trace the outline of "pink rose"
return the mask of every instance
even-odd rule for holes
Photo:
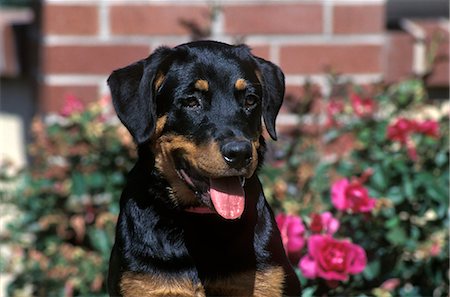
[[[325,212],[321,214],[315,214],[317,213],[312,214],[312,220],[310,226],[310,230],[314,233],[321,233],[323,232],[330,235],[334,234],[339,228],[340,224],[338,220],[334,218],[332,214],[329,212]]]
[[[328,235],[311,235],[308,241],[308,254],[306,255],[300,260],[299,267],[303,275],[307,278],[315,278],[319,277],[328,280],[334,280],[343,281],[347,280],[350,274],[356,274],[360,273],[365,269],[367,262],[366,254],[363,248],[346,240],[337,240]]]
[[[439,137],[439,122],[432,120],[426,120],[421,122],[404,118],[398,118],[395,122],[387,127],[387,138],[391,140],[400,142],[402,146],[406,147],[408,156],[414,161],[418,160],[416,145],[412,137],[412,133],[417,133],[436,138]]]
[[[337,121],[335,117],[344,111],[344,104],[342,101],[332,100],[326,106],[326,114],[327,116],[325,126],[328,127],[337,127],[340,125]]]
[[[373,114],[376,108],[376,103],[373,99],[369,98],[364,99],[359,96],[355,94],[350,95],[350,99],[353,110],[357,116],[362,117],[369,116]]]
[[[79,113],[83,111],[84,109],[84,104],[75,96],[70,94],[66,96],[65,97],[65,101],[63,106],[60,112],[61,115],[67,117],[75,113]]]
[[[413,131],[416,129],[416,124],[414,121],[404,118],[398,118],[394,123],[389,125],[387,128],[387,138],[393,141],[398,141],[403,144],[406,144],[411,133]]]
[[[437,121],[433,120],[425,120],[425,121],[417,123],[415,131],[419,133],[424,134],[431,137],[435,137],[435,138],[439,137],[439,124]]]
[[[348,179],[340,179],[333,184],[331,190],[331,199],[332,203],[336,209],[343,210],[351,210],[357,213],[369,212],[375,207],[376,199],[369,197],[368,190],[364,187],[360,181],[354,179],[351,183]]]
[[[300,216],[288,215],[280,213],[276,217],[276,222],[280,231],[284,247],[287,253],[296,253],[300,251],[305,245],[305,240],[304,236],[305,228]]]

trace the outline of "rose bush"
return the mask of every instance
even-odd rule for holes
[[[429,99],[422,81],[410,80],[391,86],[378,85],[361,87],[334,77],[332,81],[329,98],[306,92],[305,97],[314,97],[323,108],[321,113],[311,108],[308,115],[314,127],[299,126],[292,134],[299,137],[281,139],[278,143],[270,143],[269,150],[278,167],[263,167],[265,191],[272,204],[279,213],[287,213],[302,221],[305,230],[301,233],[307,244],[298,252],[293,265],[297,268],[306,296],[424,296],[443,296],[448,294],[448,221],[449,133],[448,125],[450,109],[449,103]],[[321,218],[326,214],[335,220],[333,227],[326,227],[325,219]]]
[[[449,106],[446,102],[432,101],[427,98],[423,83],[417,80],[408,80],[392,86],[360,86],[332,77],[329,95],[323,96],[309,85],[305,85],[305,97],[294,108],[307,118],[289,135],[280,135],[278,143],[269,142],[266,165],[259,171],[266,195],[274,210],[286,251],[301,280],[304,296],[447,296],[449,264],[448,250]],[[72,95],[60,113],[35,120],[32,129],[34,139],[29,150],[34,162],[17,178],[17,190],[6,195],[1,188],[2,202],[14,204],[20,213],[11,223],[6,234],[2,234],[2,240],[12,245],[11,258],[0,261],[1,269],[16,273],[8,290],[10,296],[106,296],[105,278],[118,210],[118,200],[135,155],[134,147],[130,136],[118,122],[106,97],[92,105],[86,105]],[[0,165],[0,176],[3,182],[11,178]]]
[[[73,96],[68,96],[59,114],[51,114],[33,121],[32,131],[34,139],[29,149],[34,162],[16,178],[17,189],[13,192],[2,196],[2,203],[14,205],[19,215],[9,224],[7,233],[1,238],[11,246],[11,258],[6,258],[2,270],[13,273],[14,278],[8,289],[9,296],[106,296],[106,278],[110,251],[113,243],[120,196],[128,172],[136,155],[132,140],[125,128],[120,126],[107,97],[88,106]]]

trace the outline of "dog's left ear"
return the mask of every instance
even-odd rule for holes
[[[277,136],[275,128],[275,121],[283,101],[285,90],[285,82],[284,75],[280,68],[274,64],[259,57],[255,57],[257,63],[262,76],[263,91],[262,110],[264,122],[267,130],[272,139],[276,140]]]
[[[156,122],[156,107],[154,86],[159,67],[164,59],[170,54],[171,50],[165,47],[161,47],[147,58],[123,68],[114,71],[108,79],[108,84],[110,88],[113,104],[119,118],[132,135],[135,141],[139,145],[148,141],[155,130]]]

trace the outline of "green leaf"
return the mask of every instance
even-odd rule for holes
[[[104,186],[106,179],[105,181],[105,177],[102,173],[98,172],[95,172],[93,173],[87,177],[88,182],[89,186],[93,187],[94,188],[100,188]]]
[[[317,287],[315,286],[311,287],[309,287],[303,288],[301,297],[313,297]]]
[[[448,164],[448,161],[447,154],[441,151],[441,152],[438,153],[435,158],[435,162],[437,166],[442,166]]]
[[[76,172],[74,172],[71,177],[72,181],[72,188],[71,190],[74,195],[78,195],[79,196],[85,194],[87,190],[87,187],[84,178],[80,173]]]
[[[364,277],[368,280],[370,281],[376,278],[378,275],[380,271],[380,262],[378,261],[374,261],[370,263],[367,265],[363,272]]]
[[[374,169],[374,173],[371,178],[371,182],[378,190],[382,190],[386,189],[387,185],[387,183],[386,178],[383,171],[380,166],[376,166]]]
[[[104,255],[108,255],[110,252],[111,244],[110,246],[110,241],[108,237],[107,233],[102,230],[96,229],[92,229],[88,231],[88,235],[91,242],[95,249],[99,251],[100,253]]]
[[[410,201],[414,200],[415,197],[414,188],[413,184],[409,175],[404,174],[403,177],[403,190],[407,199]]]
[[[398,227],[393,228],[387,233],[386,238],[391,244],[396,245],[403,245],[407,239],[407,235],[403,228],[402,229],[399,225]]]
[[[426,189],[426,193],[429,197],[437,202],[441,203],[446,201],[448,200],[448,196],[445,192],[447,191],[443,190],[436,186],[428,186]]]
[[[396,205],[398,205],[402,203],[405,199],[405,197],[399,186],[394,186],[390,188],[386,194],[389,199]]]
[[[391,218],[384,223],[384,226],[389,229],[391,229],[399,225],[400,219],[397,217],[393,217]]]

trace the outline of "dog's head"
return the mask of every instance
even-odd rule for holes
[[[245,179],[253,176],[260,160],[262,140],[261,117],[270,136],[276,140],[275,120],[281,105],[284,94],[284,75],[278,67],[271,63],[252,55],[246,46],[233,46],[222,43],[209,41],[202,41],[181,45],[172,49],[164,47],[158,49],[147,58],[127,67],[114,71],[108,80],[115,108],[120,119],[130,132],[139,146],[150,146],[155,156],[155,167],[170,183],[173,200],[181,207],[188,209],[192,207],[214,210],[224,218],[230,219],[239,218],[244,210],[245,201],[243,186]]]

